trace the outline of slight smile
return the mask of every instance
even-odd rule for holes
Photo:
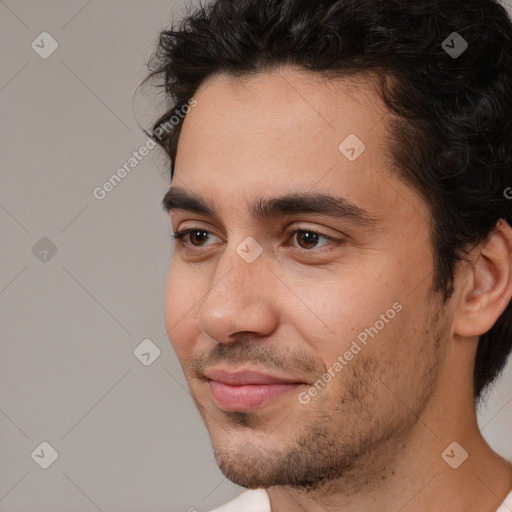
[[[244,371],[230,372],[219,369],[211,369],[205,373],[207,378],[214,401],[218,407],[226,412],[245,412],[259,409],[276,399],[293,391],[297,391],[299,387],[307,384],[294,378],[283,377],[251,371]]]

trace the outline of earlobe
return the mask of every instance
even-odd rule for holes
[[[478,336],[485,333],[493,326],[507,306],[512,296],[512,229],[504,220],[500,220],[494,229],[485,240],[480,243],[471,253],[471,263],[464,277],[465,290],[461,296],[454,321],[454,333],[464,337]]]

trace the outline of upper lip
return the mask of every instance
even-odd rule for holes
[[[255,371],[246,370],[232,371],[232,372],[218,368],[213,368],[206,371],[205,375],[207,379],[230,385],[239,385],[272,384],[298,383],[302,383],[302,382],[292,377],[282,377]]]

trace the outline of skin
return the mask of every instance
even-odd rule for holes
[[[430,209],[417,192],[398,178],[388,154],[387,129],[391,117],[367,77],[329,81],[309,72],[286,67],[243,79],[220,75],[203,83],[194,97],[198,104],[186,116],[180,138],[172,187],[199,197],[217,209],[215,217],[179,207],[170,210],[173,233],[193,228],[201,234],[177,240],[168,277],[165,318],[170,341],[182,365],[192,396],[208,429],[221,471],[233,481],[248,488],[267,487],[273,512],[298,511],[399,511],[494,512],[512,487],[512,466],[492,451],[479,433],[472,393],[472,369],[479,336],[496,322],[512,295],[511,267],[512,239],[510,227],[503,222],[458,266],[453,297],[446,305],[432,289],[434,267],[429,233]],[[290,392],[251,412],[226,412],[216,405],[203,371],[219,364],[231,370],[252,369],[294,378],[304,383],[297,391]],[[255,201],[292,193],[323,193],[342,197],[369,213],[371,223],[316,214],[283,214],[261,219],[252,216],[250,207]],[[397,302],[403,307],[306,405],[298,401],[298,392],[306,392],[350,348],[352,341]],[[349,161],[337,147],[351,133],[366,143],[366,150],[354,161]],[[450,467],[440,454],[455,440],[469,455],[457,469]],[[235,250],[248,237],[255,239],[264,252],[249,264]],[[299,228],[309,234],[289,234]],[[316,238],[310,230],[331,238]]]

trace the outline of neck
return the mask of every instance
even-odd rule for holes
[[[314,490],[299,490],[286,487],[274,487],[267,490],[273,512],[300,511],[304,512],[325,511],[354,512],[377,509],[381,512],[430,512],[434,510],[446,510],[449,502],[451,511],[478,512],[495,512],[512,488],[512,465],[496,454],[482,437],[479,430],[472,396],[434,398],[416,421],[414,427],[404,435],[387,441],[386,446],[381,446],[359,458],[351,470],[337,480],[326,483]]]

